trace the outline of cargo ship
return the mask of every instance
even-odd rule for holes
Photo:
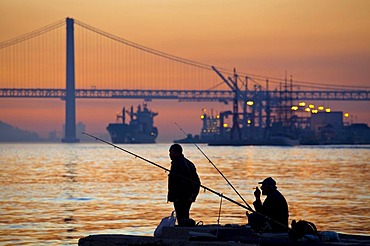
[[[282,120],[276,120],[267,126],[253,126],[247,118],[246,125],[240,124],[237,122],[230,126],[225,122],[226,117],[234,115],[231,111],[227,111],[221,112],[215,116],[206,114],[205,110],[201,117],[203,124],[200,134],[195,135],[189,134],[184,139],[174,140],[175,143],[205,143],[211,146],[235,146],[254,145],[277,146],[314,145],[362,144],[370,144],[370,129],[365,123],[358,123],[346,124],[343,121],[343,112],[339,111],[335,112],[320,112],[310,113],[305,117],[298,117],[294,115],[286,121],[288,122],[294,122],[294,125],[286,123]]]
[[[135,113],[132,105],[130,110],[126,110],[124,106],[121,114],[117,114],[117,121],[121,120],[121,122],[111,123],[106,128],[110,135],[112,143],[154,143],[158,135],[158,129],[154,125],[154,117],[159,114],[150,110],[149,110],[145,102],[142,107],[139,104]],[[126,123],[126,113],[130,118],[128,123]]]
[[[220,119],[219,115],[214,116],[212,111],[211,114],[207,114],[205,109],[202,109],[203,113],[200,117],[202,121],[202,128],[200,134],[194,134],[196,135],[188,134],[187,134],[186,138],[175,140],[174,139],[174,143],[208,143],[211,141],[216,140],[220,133]]]

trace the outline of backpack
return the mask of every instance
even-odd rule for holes
[[[316,241],[320,239],[316,226],[311,222],[303,220],[299,220],[297,223],[294,219],[291,224],[291,228],[289,231],[289,239],[294,240],[299,240],[306,239],[311,240],[309,239]]]
[[[192,190],[193,200],[195,201],[196,198],[199,193],[200,189],[200,183],[201,185],[200,179],[196,171],[195,165],[190,161],[188,159],[186,162],[188,171],[189,171],[191,182],[192,180]]]

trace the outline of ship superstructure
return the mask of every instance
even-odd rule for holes
[[[154,143],[158,135],[158,129],[154,125],[154,117],[159,114],[150,110],[149,110],[145,102],[142,107],[139,104],[135,113],[134,109],[132,105],[129,111],[124,107],[121,114],[117,115],[117,119],[121,119],[121,122],[117,123],[111,123],[106,127],[111,137],[112,143]],[[130,115],[129,116],[129,123],[126,123],[126,114]]]

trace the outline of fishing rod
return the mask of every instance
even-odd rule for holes
[[[232,203],[245,209],[260,215],[267,219],[268,220],[272,221],[288,229],[289,230],[294,231],[294,230],[285,225],[280,222],[273,219],[259,212],[253,210],[249,205],[247,206],[236,201],[216,191],[201,184],[199,184],[203,189],[208,191]],[[166,172],[170,172],[170,170],[145,158],[132,152],[100,138],[92,135],[85,132],[82,132],[82,134],[86,135],[98,141],[102,142],[127,153],[134,156],[136,158],[140,159],[166,171]],[[187,180],[188,181],[195,183],[196,182],[180,174],[176,174],[177,176]]]
[[[196,147],[203,155],[208,161],[218,172],[225,180],[228,184],[241,199],[246,205],[249,209],[247,209],[254,212],[252,208],[250,206],[236,189],[231,183],[217,167],[210,159],[200,148],[192,139],[191,141]],[[175,123],[183,133],[187,136],[189,135],[176,123]]]
[[[82,134],[86,135],[99,141],[109,145],[115,148],[134,156],[136,158],[140,159],[153,165],[166,171],[166,172],[170,172],[170,170],[164,167],[145,158],[132,152],[100,138],[92,135],[85,132],[82,132]],[[201,184],[200,183],[200,187],[226,200],[252,212],[255,212],[250,207],[240,203],[216,191]],[[175,174],[178,176],[187,180],[187,181],[194,182],[196,182],[186,177],[179,174]]]
[[[190,140],[203,155],[206,158],[225,180],[234,191],[241,199],[245,204],[248,208],[246,209],[262,216],[268,220],[272,221],[284,227],[288,228],[288,230],[292,230],[292,229],[281,223],[259,212],[253,210],[251,207],[245,200],[241,195],[231,183],[210,159],[200,148],[192,139]],[[187,136],[189,135],[175,122],[175,123],[182,132]],[[222,204],[222,196],[220,196],[221,198],[221,202]],[[221,209],[221,204],[220,205],[220,211]],[[243,208],[245,208],[244,205]]]

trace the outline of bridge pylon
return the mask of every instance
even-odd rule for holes
[[[76,136],[76,114],[75,91],[75,65],[74,42],[74,19],[70,18],[66,18],[66,63],[66,95],[64,99],[66,103],[66,108],[65,106],[66,111],[65,124],[65,135],[61,142],[65,143],[75,143],[80,141]]]

